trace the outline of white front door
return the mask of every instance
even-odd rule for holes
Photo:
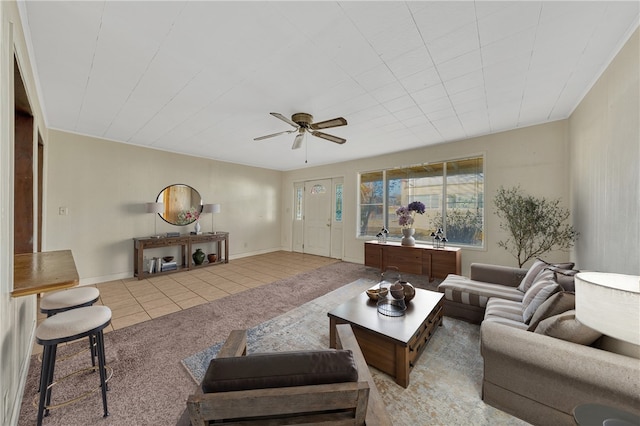
[[[331,253],[331,234],[332,216],[331,212],[333,188],[331,179],[322,179],[324,180],[309,181],[305,183],[304,212],[304,253],[306,253],[329,257]]]

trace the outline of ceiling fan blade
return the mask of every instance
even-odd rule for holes
[[[283,134],[288,133],[292,133],[296,131],[297,130],[287,130],[289,131],[284,131],[272,134],[254,138],[255,141],[261,140],[277,136]]]
[[[297,129],[299,126],[299,125],[288,118],[279,113],[277,113],[271,112],[270,114],[275,117],[291,125]]]
[[[310,128],[315,130],[318,129],[323,129],[337,127],[347,125],[347,120],[342,117],[338,117],[333,119],[320,122],[311,124]]]
[[[295,137],[292,147],[292,149],[299,149],[301,146],[303,141],[304,135],[304,134],[305,133],[301,132]]]
[[[312,134],[314,136],[325,139],[338,144],[343,144],[347,141],[345,139],[331,135],[321,132],[317,131],[313,131]]]

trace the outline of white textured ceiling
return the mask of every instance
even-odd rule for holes
[[[49,127],[147,147],[278,170],[288,170],[395,152],[567,118],[639,23],[639,1],[550,1],[542,2],[508,1],[333,2],[105,1],[27,1],[20,4],[23,21],[29,30],[46,122]],[[302,149],[291,150],[294,133],[256,142],[252,138],[292,128],[268,113],[277,111],[288,117],[297,112],[311,113],[318,122],[342,115],[349,125],[324,131],[348,139],[343,146],[308,135]]]

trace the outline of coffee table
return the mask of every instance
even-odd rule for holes
[[[330,321],[330,347],[336,348],[336,324],[351,324],[353,331],[367,363],[372,366],[394,377],[397,384],[406,388],[409,384],[409,374],[416,361],[437,329],[442,323],[444,294],[428,290],[416,289],[416,296],[409,302],[404,316],[396,317],[391,317],[378,313],[376,303],[370,300],[365,292],[351,299],[331,310],[328,314]]]

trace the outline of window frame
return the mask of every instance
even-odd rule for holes
[[[370,235],[363,232],[362,213],[362,199],[361,188],[363,175],[371,175],[377,173],[381,173],[382,197],[382,221],[385,228],[389,229],[389,224],[394,222],[395,217],[393,213],[389,211],[389,197],[388,190],[389,182],[388,171],[395,175],[400,170],[407,170],[418,167],[425,166],[441,166],[442,170],[442,190],[441,194],[442,200],[439,208],[445,227],[447,223],[448,197],[447,185],[452,185],[447,182],[449,174],[447,172],[448,165],[467,160],[474,160],[479,159],[483,163],[479,172],[482,178],[482,191],[477,202],[477,206],[481,209],[480,244],[473,244],[454,242],[448,242],[447,245],[469,249],[478,250],[482,250],[486,249],[486,208],[485,204],[486,198],[486,156],[484,152],[479,154],[431,162],[381,169],[377,169],[358,172],[357,179],[358,190],[357,207],[357,215],[356,238],[369,240],[376,238],[376,234]],[[421,243],[432,243],[427,239],[415,240]],[[391,236],[389,240],[400,240],[400,237]],[[371,232],[370,226],[365,231]],[[371,203],[366,205],[380,204],[378,203]]]

